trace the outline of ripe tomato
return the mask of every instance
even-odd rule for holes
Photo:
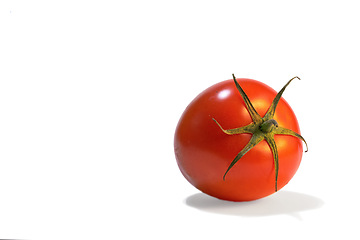
[[[174,146],[177,163],[184,177],[194,186],[205,193],[220,199],[234,201],[248,201],[258,199],[270,195],[287,184],[297,171],[302,157],[302,141],[306,141],[300,135],[299,124],[293,111],[287,102],[281,96],[282,92],[292,79],[288,83],[278,94],[270,87],[258,81],[247,79],[238,79],[234,79],[221,82],[210,87],[202,92],[189,104],[179,120],[175,133]],[[278,103],[272,106],[274,111],[271,120],[277,124],[268,125],[267,131],[260,131],[261,127],[265,130],[264,119],[276,96],[278,96]],[[252,141],[252,136],[259,135],[273,136],[274,141],[267,138],[260,138],[250,150],[245,151],[240,158],[235,161],[236,156]],[[249,132],[231,134],[223,129],[240,129],[245,126],[251,126],[253,130]],[[257,112],[261,119],[254,125],[253,112]],[[286,132],[279,132],[279,126]],[[240,88],[245,94],[245,98],[240,92]],[[250,100],[250,105],[246,103],[246,99]],[[270,133],[276,128],[276,134]],[[237,87],[236,82],[242,87]],[[273,160],[277,158],[277,162]]]

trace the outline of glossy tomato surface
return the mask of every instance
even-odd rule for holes
[[[195,187],[207,194],[220,199],[232,201],[249,201],[265,197],[275,192],[274,187],[275,172],[273,156],[267,141],[262,141],[242,157],[227,174],[224,181],[223,176],[233,159],[250,140],[251,134],[228,135],[223,132],[212,119],[216,119],[224,129],[231,129],[240,127],[250,124],[252,120],[241,96],[232,80],[226,80],[210,87],[201,93],[187,106],[178,123],[175,133],[174,146],[177,163],[184,177]],[[279,157],[278,190],[286,185],[295,174],[300,164],[303,149],[301,140],[292,136],[280,135],[275,135],[275,141],[277,145]],[[258,81],[238,78],[237,80],[261,117],[265,115],[277,93],[270,87]],[[282,97],[278,104],[274,117],[280,126],[290,129],[300,134],[299,126],[295,114],[287,102]]]

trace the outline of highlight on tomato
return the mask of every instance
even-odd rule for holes
[[[300,164],[303,151],[303,141],[307,145],[305,140],[300,134],[299,124],[295,115],[289,104],[281,97],[288,85],[295,79],[301,79],[297,77],[292,78],[287,83],[278,93],[265,84],[255,80],[243,78],[236,78],[233,74],[233,79],[224,81],[216,84],[203,91],[187,106],[180,119],[176,128],[174,140],[174,147],[177,163],[181,172],[188,181],[199,190],[209,195],[220,199],[232,201],[250,201],[265,197],[276,192],[285,186],[295,174]]]

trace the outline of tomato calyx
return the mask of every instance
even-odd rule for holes
[[[273,119],[277,105],[283,93],[292,80],[301,78],[296,76],[289,80],[285,86],[278,92],[272,103],[264,117],[261,117],[257,112],[246,94],[237,81],[233,73],[233,79],[236,86],[245,103],[247,109],[253,121],[253,122],[246,126],[241,127],[227,130],[223,129],[221,125],[213,118],[215,122],[224,133],[230,135],[246,133],[253,134],[250,140],[247,144],[237,155],[233,160],[224,174],[223,179],[224,181],[227,174],[234,165],[249,151],[255,146],[263,140],[267,141],[268,144],[272,152],[273,156],[275,171],[275,192],[277,192],[277,186],[279,166],[279,160],[277,147],[275,142],[274,135],[280,134],[281,135],[287,135],[295,137],[301,139],[305,143],[306,147],[306,153],[308,150],[307,143],[303,137],[299,134],[291,130],[282,127]]]

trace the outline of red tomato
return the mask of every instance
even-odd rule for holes
[[[253,134],[247,133],[229,135],[224,133],[214,120],[214,119],[225,129],[234,129],[251,124],[253,120],[241,94],[234,83],[235,79],[221,82],[210,87],[201,93],[189,104],[179,120],[175,134],[174,144],[177,163],[184,177],[195,187],[207,194],[220,199],[234,201],[249,201],[265,197],[273,193],[287,184],[297,171],[302,157],[302,138],[286,135],[275,135],[274,139],[277,147],[278,159],[278,175],[275,170],[274,155],[267,140],[261,141],[238,160],[230,170],[229,167],[233,160],[252,138]],[[258,81],[247,79],[236,79],[246,94],[256,111],[261,117],[265,116],[277,93],[270,87]],[[299,126],[295,114],[289,105],[284,99],[280,97],[273,119],[282,127],[300,134]],[[275,188],[275,179],[277,179]],[[226,177],[223,176],[227,172]]]

